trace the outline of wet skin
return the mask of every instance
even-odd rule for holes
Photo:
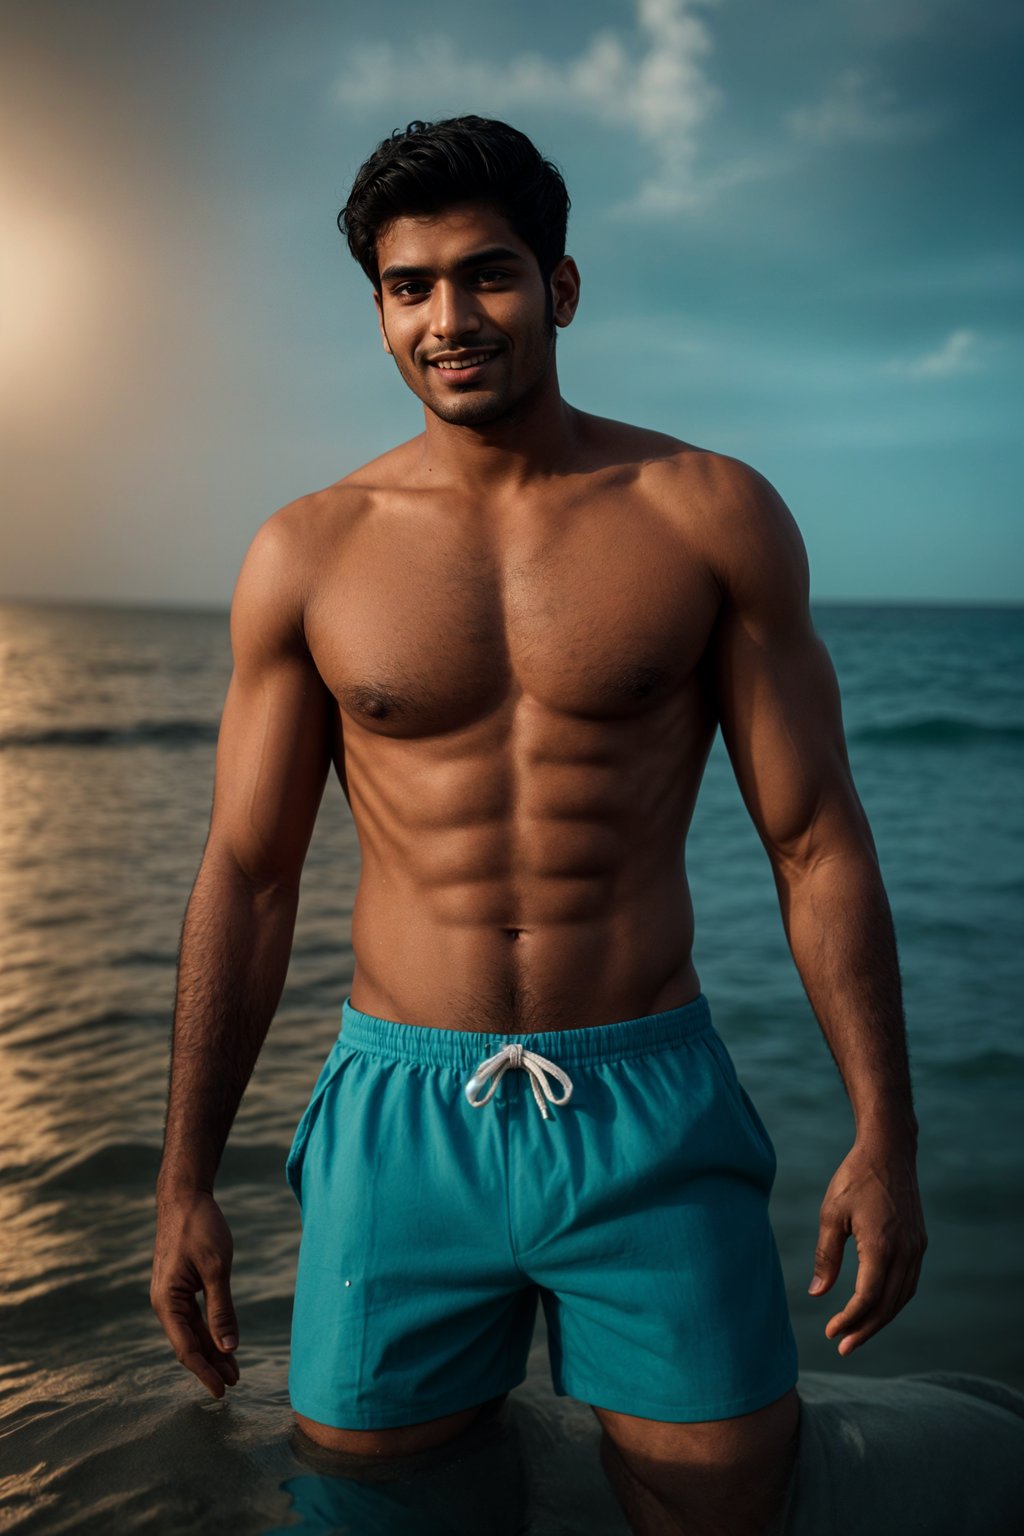
[[[715,730],[721,728],[744,800],[770,859],[794,960],[843,1070],[857,1122],[857,1139],[823,1201],[817,1267],[831,1287],[851,1231],[861,1252],[857,1292],[826,1329],[846,1354],[884,1325],[914,1293],[924,1240],[912,1160],[917,1131],[900,1084],[900,1048],[867,1037],[852,979],[862,951],[889,956],[887,910],[872,837],[849,771],[834,669],[809,617],[807,559],[798,529],[777,492],[748,465],[684,441],[574,409],[559,394],[553,334],[574,318],[580,274],[567,256],[545,284],[535,259],[498,213],[471,205],[436,217],[399,219],[378,241],[382,288],[375,301],[383,346],[425,408],[425,433],[268,518],[249,547],[232,604],[233,671],[222,722],[208,854],[268,901],[296,887],[331,764],[350,804],[362,856],[352,922],[355,1008],[412,1025],[512,1033],[599,1025],[687,1004],[701,989],[691,955],[694,917],[683,863],[686,836]],[[660,1425],[658,1438],[609,1413],[601,1419],[625,1459],[654,1444],[658,1465],[691,1465],[694,1446],[724,1444],[708,1426]],[[464,1427],[465,1414],[447,1424],[364,1435],[299,1419],[312,1439],[353,1454],[416,1450]],[[796,1392],[746,1419],[758,1456],[792,1455]],[[488,356],[463,376],[437,366],[443,353]],[[713,1496],[727,1509],[729,1476],[708,1476]]]

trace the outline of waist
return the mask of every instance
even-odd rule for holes
[[[349,996],[343,1000],[340,1039],[351,1048],[389,1059],[472,1070],[482,1058],[491,1055],[510,1039],[527,1050],[565,1062],[582,1063],[624,1059],[666,1049],[711,1026],[710,1006],[703,992],[686,1004],[656,1013],[594,1025],[528,1032],[477,1031],[460,1027],[445,1028],[376,1017],[353,1007]]]
[[[588,918],[535,923],[525,927],[491,925],[483,915],[475,922],[438,923],[433,913],[402,902],[357,899],[351,928],[355,966],[349,991],[353,1006],[371,1016],[427,1026],[520,1034],[627,1020],[686,1004],[702,990],[692,961],[693,917],[685,885],[677,885],[637,906],[597,912]]]

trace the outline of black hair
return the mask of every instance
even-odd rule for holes
[[[381,287],[376,250],[377,240],[391,222],[403,216],[436,213],[459,202],[487,202],[505,217],[512,230],[535,254],[545,283],[564,254],[570,200],[560,171],[520,131],[501,121],[469,115],[432,122],[414,121],[382,141],[358,171],[347,202],[337,221],[351,252],[379,294]]]

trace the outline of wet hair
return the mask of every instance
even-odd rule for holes
[[[383,140],[357,172],[347,203],[337,218],[352,254],[379,294],[381,290],[376,245],[391,223],[401,217],[440,212],[459,202],[487,203],[505,217],[512,230],[536,256],[545,285],[564,254],[570,200],[561,173],[551,161],[544,159],[527,136],[504,122],[470,115],[431,122],[415,120]]]

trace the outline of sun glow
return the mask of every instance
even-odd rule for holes
[[[84,367],[91,354],[100,328],[98,297],[100,258],[96,239],[56,209],[34,206],[8,194],[5,188],[0,191],[0,343],[0,408],[7,420],[37,417],[41,407],[48,413],[82,390]]]

